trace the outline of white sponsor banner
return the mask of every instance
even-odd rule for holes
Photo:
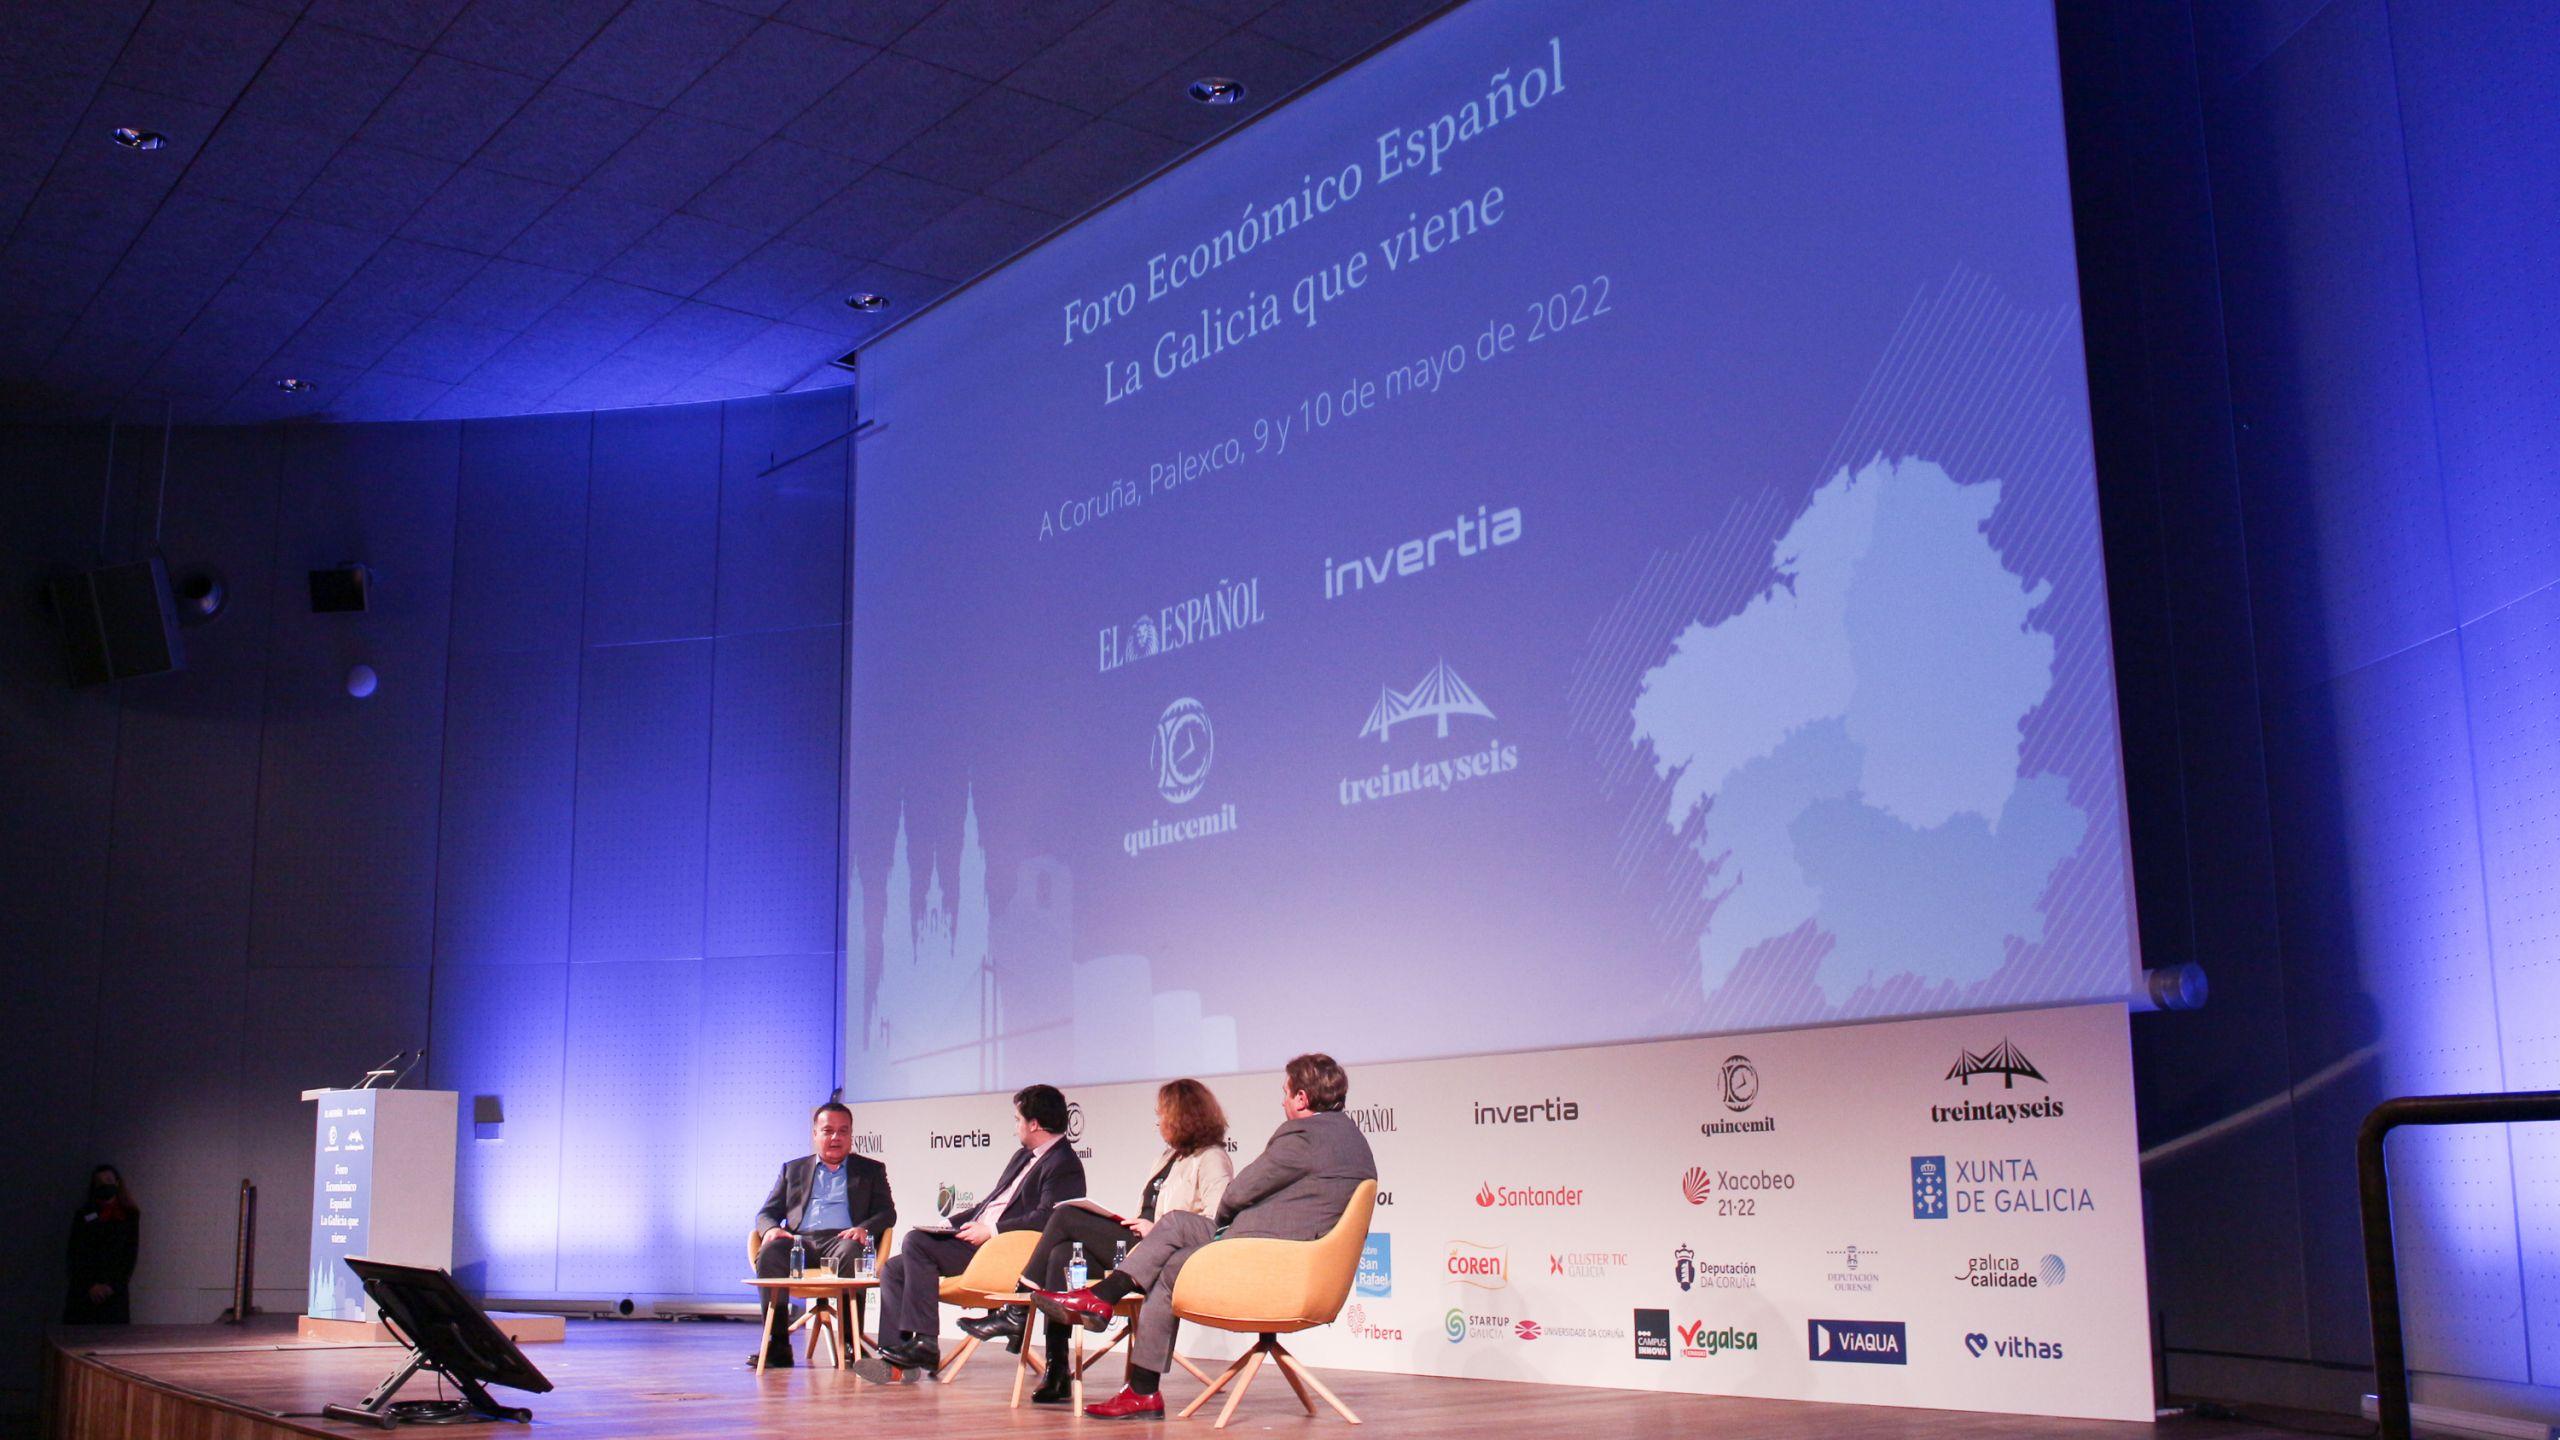
[[[1350,1107],[1377,1153],[1382,1192],[1360,1281],[1336,1324],[1289,1341],[1311,1364],[1358,1370],[2142,1421],[2153,1405],[2127,1017],[2122,1006],[2097,1005],[1351,1068]],[[984,1195],[1013,1144],[1008,1094],[856,1104],[858,1145],[888,1162],[902,1215]],[[1092,1195],[1106,1205],[1133,1207],[1159,1153],[1150,1083],[1071,1090]],[[1228,1110],[1241,1168],[1280,1120],[1278,1075],[1204,1076]],[[1234,1353],[1221,1338],[1190,1330],[1181,1345],[1190,1354]]]

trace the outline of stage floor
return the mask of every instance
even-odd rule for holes
[[[736,1440],[837,1440],[847,1433],[930,1435],[955,1440],[1104,1428],[1048,1409],[1009,1409],[1010,1356],[984,1349],[954,1384],[856,1385],[852,1376],[824,1367],[753,1373],[745,1364],[757,1331],[741,1322],[571,1321],[566,1343],[529,1346],[526,1353],[557,1387],[547,1396],[497,1391],[505,1403],[529,1405],[549,1440],[723,1436]],[[51,1434],[57,1440],[177,1440],[197,1436],[252,1440],[301,1434],[360,1436],[383,1432],[317,1419],[323,1404],[357,1401],[396,1366],[397,1348],[303,1344],[288,1317],[239,1330],[221,1325],[54,1331],[49,1362]],[[2282,1432],[2229,1422],[2178,1420],[2154,1426],[1646,1393],[1490,1381],[1322,1372],[1371,1433],[1473,1440],[1489,1435],[1629,1436],[1649,1440],[1694,1433],[1726,1440],[1826,1440],[1849,1435],[1887,1440],[1998,1440],[2002,1437],[2086,1437],[2090,1440],[2275,1440]],[[1279,1378],[1265,1374],[1237,1413],[1230,1431],[1349,1432],[1335,1416],[1307,1417]],[[1094,1371],[1096,1398],[1117,1386],[1116,1356]],[[1198,1392],[1196,1383],[1177,1373],[1166,1388],[1176,1407]],[[411,1382],[402,1398],[433,1397],[433,1382]],[[1215,1406],[1186,1423],[1206,1433]]]

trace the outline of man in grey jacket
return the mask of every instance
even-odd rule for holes
[[[1129,1385],[1108,1401],[1085,1407],[1094,1418],[1115,1419],[1163,1415],[1159,1378],[1171,1361],[1175,1322],[1171,1303],[1179,1272],[1192,1254],[1217,1237],[1256,1237],[1303,1241],[1321,1238],[1340,1221],[1360,1183],[1378,1178],[1368,1139],[1345,1113],[1348,1077],[1330,1055],[1306,1053],[1287,1063],[1281,1096],[1285,1119],[1260,1157],[1235,1175],[1219,1204],[1216,1222],[1185,1211],[1164,1216],[1129,1254],[1124,1265],[1085,1290],[1035,1293],[1035,1305],[1054,1322],[1106,1328],[1121,1297],[1144,1291],[1133,1344]]]

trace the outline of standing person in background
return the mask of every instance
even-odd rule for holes
[[[129,1285],[138,1260],[139,1211],[115,1166],[102,1164],[93,1169],[86,1198],[74,1215],[67,1247],[67,1282],[63,1324],[129,1324],[131,1317]]]
[[[1156,1097],[1157,1128],[1166,1148],[1143,1191],[1137,1213],[1125,1223],[1099,1210],[1071,1202],[1053,1210],[1037,1248],[1024,1268],[1022,1286],[1027,1291],[1068,1289],[1072,1245],[1082,1244],[1089,1275],[1103,1275],[1123,1245],[1135,1245],[1151,1232],[1160,1217],[1175,1214],[1214,1215],[1235,1170],[1225,1146],[1227,1121],[1215,1096],[1198,1079],[1182,1078],[1161,1086]],[[1047,1368],[1033,1399],[1035,1404],[1063,1404],[1071,1397],[1070,1327],[1054,1320],[1046,1326]],[[983,1319],[960,1321],[962,1329],[983,1339],[1009,1338],[1021,1332],[1024,1307],[1007,1307]]]

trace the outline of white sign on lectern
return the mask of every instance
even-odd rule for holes
[[[443,1270],[451,1268],[458,1108],[455,1091],[388,1089],[323,1089],[303,1092],[303,1099],[317,1102],[312,1223],[306,1312],[313,1319],[371,1322],[376,1318],[371,1302],[342,1260],[351,1255]]]

